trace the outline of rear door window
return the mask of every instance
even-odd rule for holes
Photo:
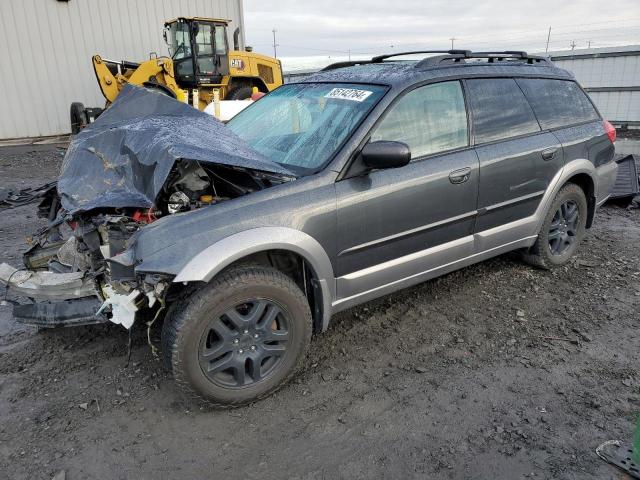
[[[476,144],[499,140],[540,131],[540,127],[532,110],[523,93],[514,80],[508,79],[475,79],[466,81],[472,112],[474,136]]]
[[[518,79],[517,81],[530,103],[543,129],[549,129],[577,124],[595,120],[599,120],[599,116],[586,95],[575,82],[564,80],[542,79]]]
[[[416,158],[468,146],[468,136],[467,119],[464,98],[460,83],[455,81],[424,85],[409,92],[400,99],[390,110],[372,134],[371,141],[384,140],[400,141],[405,143],[410,147],[412,158]]]

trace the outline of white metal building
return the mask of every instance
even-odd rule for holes
[[[618,47],[583,49],[570,51],[550,52],[551,58],[556,65],[572,72],[594,101],[604,118],[617,125],[640,125],[640,45]]]
[[[151,52],[156,52],[159,56],[168,54],[162,35],[165,21],[179,16],[198,16],[232,20],[229,30],[229,45],[233,45],[232,32],[238,25],[244,33],[243,0],[0,0],[0,99],[0,139],[58,135],[70,132],[69,107],[72,101],[79,101],[88,106],[104,106],[104,99],[98,87],[90,58],[96,53],[107,59],[138,61],[148,59]],[[244,48],[244,35],[240,35],[240,47]]]

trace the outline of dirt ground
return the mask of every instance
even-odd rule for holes
[[[40,332],[14,323],[10,306],[0,306],[0,479],[49,479],[62,470],[68,479],[191,478],[232,479],[238,478],[357,479],[394,478],[464,479],[612,479],[627,478],[595,455],[594,448],[607,439],[631,440],[640,404],[640,209],[602,208],[572,265],[550,272],[531,269],[509,254],[339,314],[326,334],[314,338],[305,369],[295,381],[264,401],[233,411],[217,411],[185,398],[148,348],[145,329],[134,330],[132,363],[125,369],[127,334],[120,326],[109,325]],[[63,152],[49,147],[32,153],[13,148],[0,150],[0,186],[35,186],[55,178]],[[35,208],[30,206],[0,213],[0,260],[19,264],[26,237],[36,229]],[[158,344],[159,330],[152,331],[152,339]]]

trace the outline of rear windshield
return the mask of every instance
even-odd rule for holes
[[[386,92],[386,86],[325,83],[317,84],[308,83],[283,85],[234,117],[226,125],[259,152],[273,161],[283,165],[298,175],[314,173],[324,166],[370,110]]]
[[[521,79],[517,80],[533,109],[543,129],[549,129],[567,126],[590,121],[599,120],[599,115],[586,95],[575,82],[566,80],[542,79]]]

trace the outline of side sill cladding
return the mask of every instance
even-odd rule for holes
[[[335,280],[332,266],[329,257],[319,242],[304,232],[285,227],[260,227],[243,231],[223,239],[207,247],[188,262],[174,279],[174,283],[202,281],[207,282],[226,267],[236,261],[252,254],[270,250],[287,250],[298,254],[306,260],[314,271],[318,279],[322,292],[323,315],[322,322],[322,331],[327,329],[331,313],[331,304],[335,297]]]

